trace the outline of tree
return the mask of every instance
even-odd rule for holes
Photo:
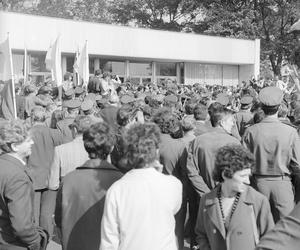
[[[295,41],[292,34],[289,33],[290,26],[293,24],[299,14],[299,5],[298,0],[215,0],[204,2],[206,11],[204,20],[194,24],[193,30],[197,32],[202,33],[225,36],[250,39],[261,38],[261,60],[265,62],[266,58],[270,61],[272,69],[275,75],[280,75],[280,71],[282,60],[290,57],[295,46]]]
[[[142,27],[147,27],[156,29],[160,29],[173,30],[179,31],[185,28],[189,23],[193,22],[201,12],[199,1],[191,0],[119,0],[117,1],[111,1],[109,9],[112,15],[114,22],[128,25],[132,25]]]

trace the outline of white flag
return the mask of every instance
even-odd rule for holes
[[[60,37],[59,35],[55,42],[49,49],[47,52],[45,62],[46,64],[46,68],[51,71],[52,76],[52,80],[54,80],[58,86],[62,85],[62,78],[61,59],[60,39]]]
[[[87,86],[89,78],[89,65],[88,48],[88,43],[87,40],[80,54],[76,63],[78,69],[78,73],[81,78],[83,81],[83,86]]]
[[[9,35],[7,39],[7,40],[0,44],[0,66],[1,64],[0,71],[0,80],[2,80],[5,84],[3,89],[1,93],[2,97],[1,108],[1,112],[2,116],[6,119],[16,119],[17,117],[16,105],[15,92],[13,69],[12,53],[9,40]]]

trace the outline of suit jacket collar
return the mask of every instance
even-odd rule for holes
[[[1,155],[1,158],[10,162],[14,165],[18,167],[24,171],[31,181],[32,183],[33,181],[33,179],[30,174],[26,169],[26,164],[23,164],[20,160],[13,156],[9,154],[3,154],[5,155]]]
[[[79,170],[84,169],[99,169],[112,170],[119,171],[116,167],[109,163],[105,160],[95,159],[91,159],[87,161],[83,164],[83,165],[77,168],[75,168]]]
[[[205,208],[207,211],[210,218],[220,232],[223,238],[226,239],[226,232],[225,227],[223,222],[217,194],[218,191],[221,187],[221,185],[217,185],[211,192],[206,195],[205,204]],[[249,216],[248,212],[247,211],[248,207],[254,204],[255,202],[255,198],[253,194],[254,193],[249,190],[252,188],[248,188],[246,191],[241,194],[240,198],[235,211],[230,221],[228,231],[229,231],[235,228],[240,222],[240,218],[245,218],[245,216]]]

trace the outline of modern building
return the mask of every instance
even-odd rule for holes
[[[24,74],[24,64],[26,65],[26,74],[38,79],[50,74],[45,67],[45,58],[47,50],[60,34],[62,57],[62,72],[73,72],[75,53],[78,49],[83,47],[86,40],[88,41],[90,74],[93,74],[96,69],[106,70],[118,75],[122,78],[129,78],[133,81],[140,83],[147,82],[157,82],[167,78],[173,79],[180,83],[189,84],[199,83],[229,85],[235,85],[244,80],[248,80],[253,76],[258,76],[260,63],[260,40],[248,40],[218,37],[185,33],[164,31],[95,23],[57,18],[38,16],[0,11],[0,43],[5,40],[9,31],[13,60],[15,78],[22,78]],[[25,47],[27,51],[26,63],[24,63],[24,53]]]

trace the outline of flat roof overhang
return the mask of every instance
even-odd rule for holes
[[[10,35],[11,47],[17,50],[22,50],[26,47],[30,51],[46,51],[49,47],[56,39],[59,34],[61,38],[61,52],[72,54],[79,48],[83,46],[86,40],[88,41],[88,50],[90,55],[100,56],[119,59],[124,58],[137,61],[188,62],[196,62],[201,63],[243,65],[255,63],[256,48],[256,44],[254,40],[245,40],[201,35],[146,29],[134,28],[122,26],[86,22],[64,19],[5,12],[0,12],[0,42],[4,41],[8,31]]]

